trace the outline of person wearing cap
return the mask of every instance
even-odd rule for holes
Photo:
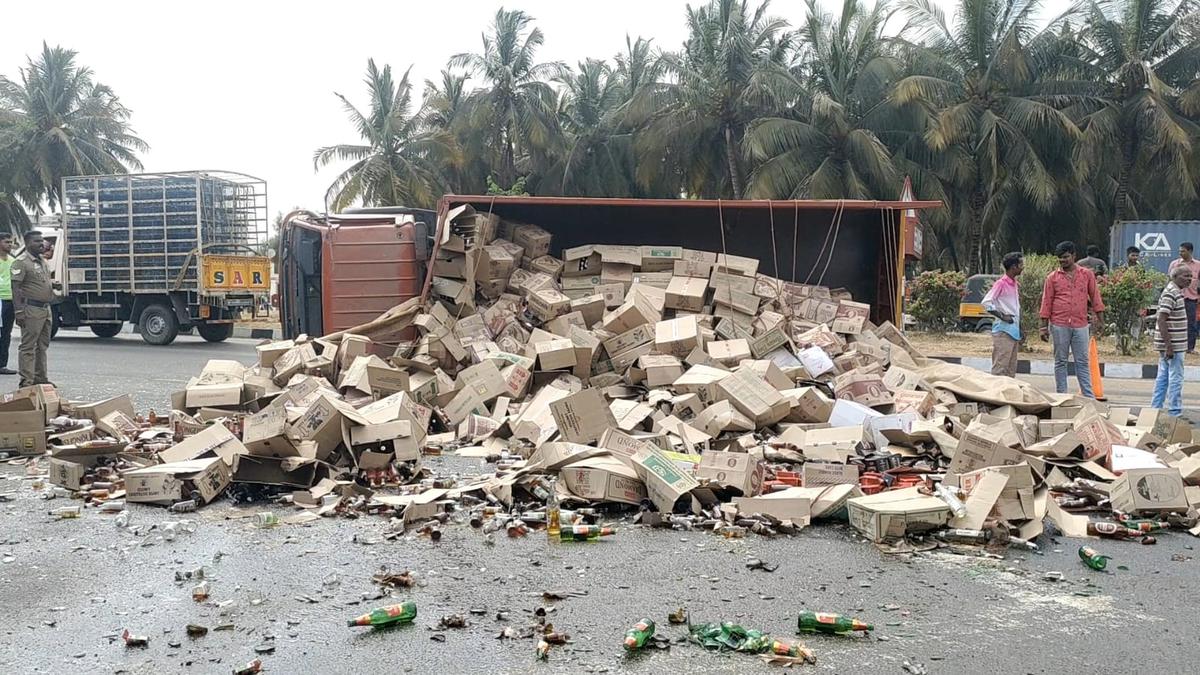
[[[40,232],[30,231],[24,234],[25,251],[12,263],[11,274],[15,320],[21,331],[19,354],[20,387],[49,383],[47,371],[47,351],[51,340],[52,324],[52,313],[51,304],[55,296],[49,268],[43,256],[44,240]]]

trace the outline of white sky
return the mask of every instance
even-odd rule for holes
[[[58,0],[49,16],[40,3],[10,3],[3,12],[8,29],[0,43],[0,73],[15,79],[27,56],[40,52],[42,40],[79,51],[79,61],[92,68],[98,81],[110,85],[133,112],[133,128],[152,148],[142,156],[146,172],[225,168],[267,179],[271,215],[296,205],[322,211],[324,191],[337,172],[334,166],[315,174],[311,155],[318,146],[358,141],[333,92],[345,94],[358,106],[365,102],[362,79],[369,56],[401,72],[411,64],[418,99],[425,79],[437,79],[450,54],[480,50],[480,36],[502,3],[486,0],[454,0],[375,2],[361,0],[272,2],[216,0],[198,2]],[[608,0],[598,4],[573,0],[512,0],[502,5],[532,14],[546,38],[539,60],[562,60],[572,65],[585,57],[611,57],[623,48],[625,34],[653,38],[657,46],[674,49],[685,39],[685,0]],[[801,0],[774,0],[771,12],[797,25],[805,14]],[[1070,0],[1047,0],[1047,13],[1060,11]],[[837,0],[824,0],[826,6],[837,7]],[[949,9],[951,0],[934,0]]]

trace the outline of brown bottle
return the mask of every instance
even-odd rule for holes
[[[1087,534],[1107,538],[1123,539],[1140,537],[1142,533],[1137,530],[1130,529],[1118,523],[1106,521],[1092,521],[1087,524]]]

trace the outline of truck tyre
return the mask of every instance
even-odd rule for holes
[[[154,304],[144,308],[139,321],[139,332],[146,343],[154,345],[170,345],[176,338],[179,331],[179,323],[172,309],[164,305]]]
[[[233,330],[233,323],[226,324],[200,324],[196,326],[198,333],[205,341],[215,343],[222,342],[232,336]]]
[[[90,328],[94,335],[101,338],[112,338],[119,334],[121,331],[123,324],[94,324],[90,326]]]

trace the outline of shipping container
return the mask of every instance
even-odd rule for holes
[[[1118,222],[1113,228],[1110,242],[1109,263],[1110,267],[1115,267],[1125,264],[1127,247],[1136,246],[1140,251],[1140,264],[1167,273],[1170,263],[1179,257],[1179,247],[1181,243],[1190,242],[1200,246],[1200,220],[1143,220]]]

